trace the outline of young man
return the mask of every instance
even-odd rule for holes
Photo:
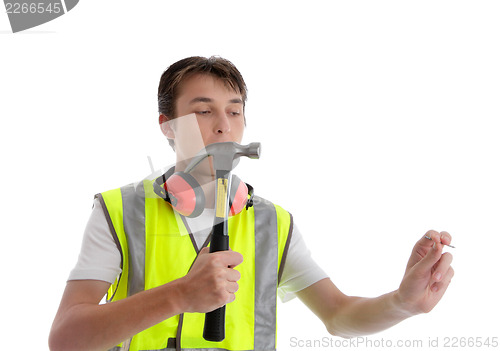
[[[158,350],[187,349],[274,350],[276,337],[276,295],[278,291],[284,301],[297,295],[323,322],[332,335],[347,337],[369,334],[388,328],[411,316],[430,311],[443,296],[453,275],[451,254],[442,252],[443,244],[451,244],[451,236],[445,232],[430,231],[415,244],[399,289],[376,298],[345,296],[313,261],[290,214],[258,196],[254,197],[254,206],[243,210],[229,220],[230,251],[210,253],[207,247],[213,216],[214,185],[211,160],[207,159],[192,172],[202,189],[208,205],[198,218],[186,218],[175,211],[167,201],[153,194],[152,182],[148,180],[97,195],[86,231],[79,260],[69,279],[48,340],[51,350]],[[238,70],[228,61],[221,58],[190,57],[173,64],[162,75],[158,92],[160,128],[176,151],[176,166],[168,174],[185,169],[191,157],[204,146],[219,142],[241,142],[245,125],[246,86]],[[221,342],[209,342],[202,338],[203,314],[226,304],[226,338]],[[109,304],[98,305],[107,291]]]

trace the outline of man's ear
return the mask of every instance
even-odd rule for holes
[[[175,135],[170,123],[168,117],[162,114],[160,114],[159,117],[159,122],[162,133],[168,138],[170,139],[174,139],[175,137]]]

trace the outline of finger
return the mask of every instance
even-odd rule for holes
[[[438,262],[441,257],[443,245],[434,243],[431,249],[429,249],[425,256],[413,267],[421,273],[425,273],[431,270],[434,265]]]
[[[233,294],[237,292],[239,288],[239,285],[235,282],[228,282],[226,286],[226,290],[230,293]]]
[[[234,282],[238,281],[241,277],[241,276],[240,272],[234,269],[230,268],[228,268],[227,275],[227,280],[233,282]]]
[[[220,251],[213,254],[219,254],[221,259],[222,264],[227,267],[228,266],[232,268],[233,268],[242,263],[243,261],[243,257],[239,252],[233,251]]]
[[[210,253],[209,252],[210,249],[208,247],[204,247],[200,250],[199,255]]]
[[[425,247],[432,247],[434,242],[440,242],[439,235],[440,234],[436,231],[434,230],[430,230],[425,233],[425,234],[419,241],[417,244],[421,245]]]
[[[209,254],[209,248],[207,247],[202,248],[200,251],[199,251],[197,256],[196,257],[194,262],[193,265],[196,263],[197,263],[201,256],[205,256],[205,255]],[[200,259],[203,260],[203,259],[204,258]]]
[[[422,243],[423,245],[428,246],[433,242],[446,245],[450,245],[451,243],[452,238],[450,234],[448,232],[444,231],[443,231],[439,233],[437,231],[431,230],[424,235],[424,239],[429,239],[431,240],[426,243]]]
[[[448,287],[454,275],[454,269],[450,266],[444,277],[441,281],[434,283],[431,287],[431,291],[435,293],[438,292],[444,293]]]
[[[229,293],[229,297],[227,302],[226,304],[230,303],[234,301],[236,296],[235,295],[234,293]]]
[[[443,231],[439,233],[440,239],[440,241],[442,244],[449,245],[451,244],[452,239],[451,235],[447,232],[445,231]]]
[[[432,278],[435,282],[438,282],[442,280],[449,269],[454,256],[448,252],[442,255],[440,259],[437,263]]]

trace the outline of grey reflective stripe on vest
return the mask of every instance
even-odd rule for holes
[[[272,203],[255,195],[253,205],[255,213],[255,295],[254,350],[263,351],[274,351],[276,347],[276,310],[278,278],[278,227],[276,209]],[[128,283],[128,296],[144,290],[145,282],[145,199],[143,183],[141,182],[135,186],[132,184],[122,188],[123,214],[124,229],[127,237],[129,270]],[[203,349],[218,351],[222,349]]]
[[[123,218],[124,230],[127,236],[129,269],[128,278],[128,296],[130,296],[144,290],[145,282],[145,198],[143,181],[136,184],[131,184],[126,186],[121,189],[123,206]]]
[[[276,330],[276,301],[278,261],[278,233],[276,209],[272,203],[259,197],[254,197],[255,225],[255,316],[254,343],[254,349],[261,351],[275,350]]]

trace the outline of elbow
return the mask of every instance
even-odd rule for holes
[[[345,310],[346,306],[350,306],[353,301],[357,300],[357,298],[346,297],[340,307],[331,312],[327,317],[322,320],[329,334],[333,336],[338,337],[345,339],[350,339],[358,335],[354,332],[350,326],[349,319],[345,317],[349,315]]]
[[[337,333],[329,331],[330,335],[341,338],[346,339],[351,339],[355,337],[356,336],[350,335],[339,333]]]
[[[336,313],[326,320],[324,320],[324,324],[329,334],[335,337],[339,337],[345,339],[350,339],[361,336],[361,335],[357,329],[353,327],[350,321],[346,321],[346,319],[342,317],[342,313]]]
[[[340,328],[336,325],[335,320],[335,316],[329,316],[331,317],[323,321],[328,333],[333,336],[342,338],[347,339],[351,338],[352,337],[342,332]]]
[[[57,334],[52,329],[49,335],[48,342],[49,350],[52,351],[61,351],[63,350],[60,339]]]
[[[327,329],[328,333],[333,336],[338,337],[345,339],[350,339],[354,337],[353,335],[350,335],[346,333],[344,333],[336,328],[333,327],[329,325],[328,324]]]
[[[49,336],[48,342],[49,350],[52,351],[65,351],[74,350],[74,345],[70,345],[66,342],[64,337],[55,333],[51,332]]]
[[[64,337],[66,333],[62,330],[54,325],[53,325],[49,334],[48,342],[49,350],[52,351],[67,351],[72,349],[72,348],[67,342],[68,339]]]

